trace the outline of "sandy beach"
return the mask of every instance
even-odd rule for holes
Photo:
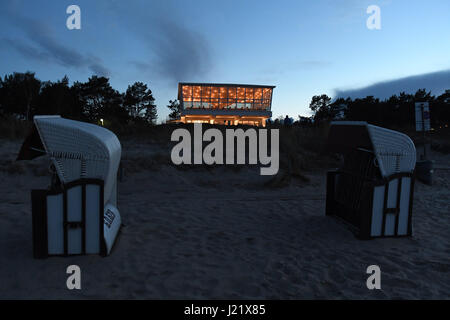
[[[396,238],[359,241],[343,223],[325,215],[326,169],[316,169],[303,172],[310,182],[293,178],[287,186],[267,187],[268,177],[260,176],[258,168],[244,167],[179,168],[164,163],[170,152],[162,146],[143,142],[122,141],[124,177],[119,184],[119,207],[124,225],[110,257],[84,256],[35,260],[32,255],[31,210],[30,189],[46,187],[49,183],[46,169],[48,160],[44,158],[18,163],[13,162],[22,142],[1,140],[0,189],[0,299],[450,299],[450,155],[433,152],[431,158],[437,160],[433,186],[416,182],[413,209],[413,238]],[[80,265],[82,273],[82,290],[66,289],[66,267],[72,264]],[[366,286],[366,267],[374,264],[381,267],[381,290],[368,290]]]

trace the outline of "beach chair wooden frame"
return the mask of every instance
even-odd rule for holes
[[[33,253],[35,258],[45,258],[49,256],[64,256],[90,254],[106,255],[106,245],[104,241],[104,208],[103,199],[104,185],[103,180],[93,179],[80,179],[67,184],[60,188],[55,188],[48,190],[31,190],[32,204]]]
[[[412,235],[412,216],[414,183],[415,179],[414,174],[408,173],[402,173],[394,174],[386,178],[374,181],[366,180],[362,182],[360,195],[358,199],[361,205],[356,208],[352,206],[343,204],[336,199],[336,194],[337,182],[339,178],[349,174],[338,170],[327,171],[326,216],[334,216],[347,223],[358,238],[363,240],[381,237],[399,237]]]

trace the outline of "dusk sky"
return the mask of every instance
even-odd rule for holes
[[[300,115],[310,116],[308,107],[313,95],[325,93],[333,97],[367,95],[372,93],[382,98],[404,91],[411,92],[424,87],[437,94],[450,87],[450,0],[415,1],[399,0],[347,0],[291,1],[217,0],[126,1],[122,0],[68,1],[41,1],[1,0],[0,5],[0,76],[16,72],[34,71],[40,80],[59,80],[66,74],[71,81],[86,81],[93,74],[108,76],[114,88],[122,92],[135,81],[142,81],[152,89],[158,108],[159,120],[166,120],[168,100],[177,98],[177,83],[181,81],[275,85],[272,109],[274,117],[288,114],[296,119]],[[68,30],[66,7],[76,3],[81,9],[81,30]],[[365,24],[370,14],[366,13],[368,5],[378,5],[381,9],[381,30],[369,30]]]

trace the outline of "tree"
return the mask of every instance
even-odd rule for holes
[[[325,94],[318,96],[313,96],[309,108],[313,111],[314,115],[314,120],[319,122],[323,120],[329,120],[333,118],[333,114],[332,114],[330,106],[331,98],[329,97]]]
[[[315,113],[321,109],[326,108],[327,108],[331,100],[332,99],[325,94],[324,94],[319,96],[317,95],[313,96],[309,107]]]
[[[345,99],[343,98],[338,98],[332,103],[328,107],[330,115],[333,119],[340,120],[345,119],[348,115],[348,107],[352,101],[350,98]]]
[[[122,122],[126,122],[128,119],[128,115],[126,110],[123,106],[123,97],[117,90],[113,89],[109,83],[109,79],[104,77],[92,76],[86,83],[74,82],[73,88],[83,105],[83,115],[92,122],[97,122],[101,119],[107,119]]]
[[[28,120],[32,115],[32,111],[34,107],[41,88],[41,81],[35,78],[35,73],[28,72],[24,73],[18,73],[16,72],[11,75],[6,75],[1,83],[0,98],[0,104],[2,107],[4,113],[13,114]]]
[[[171,113],[169,115],[169,119],[171,120],[175,120],[180,118],[181,114],[181,105],[179,101],[177,100],[170,100],[168,105],[167,106],[171,111]]]
[[[380,124],[381,119],[383,118],[382,107],[380,103],[379,99],[376,99],[372,96],[368,96],[364,98],[358,98],[350,102],[348,105],[346,113],[346,119],[351,120],[366,121],[373,124]]]
[[[157,123],[157,109],[155,105],[149,105],[145,110],[145,112],[142,118],[142,120],[148,124],[152,125],[156,125]]]
[[[446,90],[443,94],[434,99],[430,105],[430,110],[431,112],[430,119],[433,126],[448,125],[450,124],[450,90]]]
[[[434,98],[431,95],[431,91],[427,93],[426,88],[417,90],[414,96],[414,100],[417,102],[432,102],[430,101]]]
[[[147,85],[141,82],[135,82],[132,86],[128,86],[127,90],[124,96],[124,106],[128,113],[131,118],[135,120],[143,120],[151,124],[155,124],[157,117],[157,112],[156,107],[154,103],[155,100],[150,89],[148,89]]]
[[[69,87],[69,80],[66,75],[64,78],[56,82],[44,82],[42,86],[41,92],[38,98],[36,107],[33,111],[33,114],[56,114],[73,119],[82,119],[82,105],[73,87]]]
[[[299,118],[298,123],[299,125],[303,125],[305,126],[313,124],[311,123],[313,122],[311,117],[306,117],[299,115],[298,118]]]

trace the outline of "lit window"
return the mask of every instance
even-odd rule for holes
[[[245,100],[246,98],[247,102],[251,103],[252,102],[254,98],[253,93],[254,93],[254,89],[252,88],[246,88],[246,95]]]
[[[263,91],[263,98],[268,100],[272,99],[271,98],[272,89],[270,88],[264,88]]]

